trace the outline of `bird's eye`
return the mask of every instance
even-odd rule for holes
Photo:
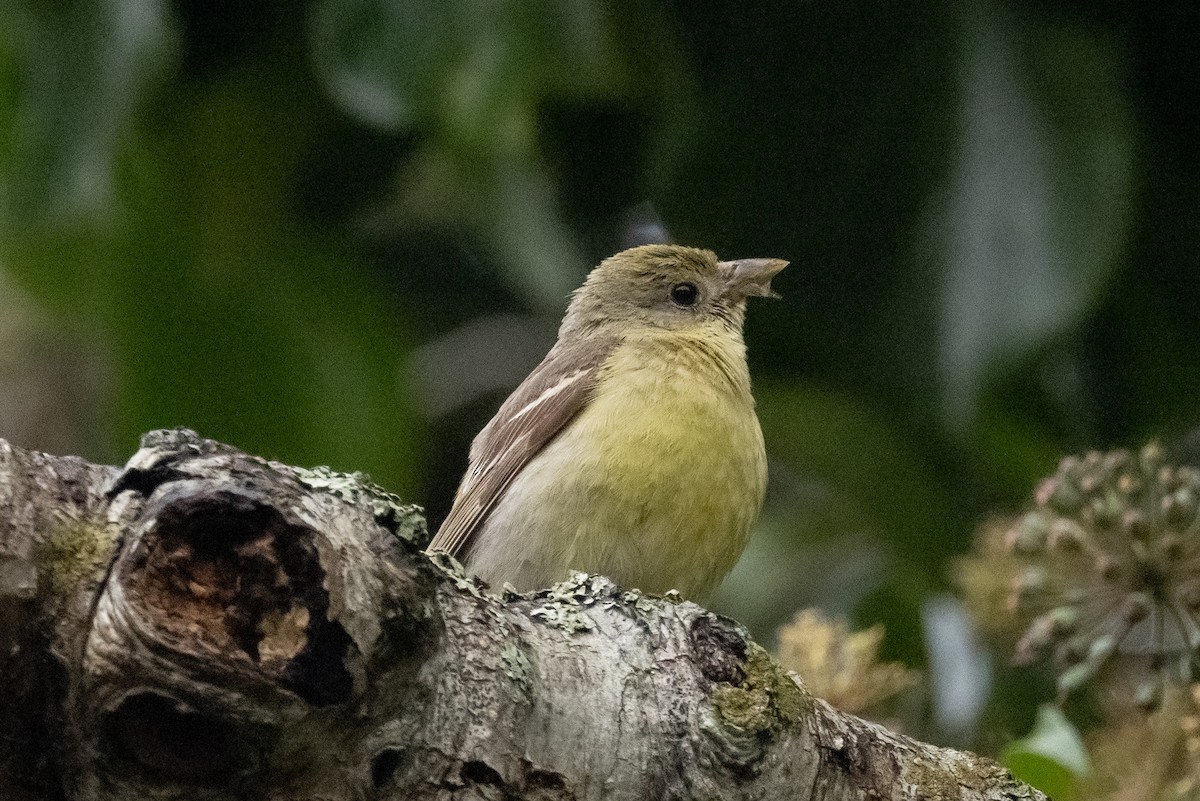
[[[670,295],[672,302],[679,306],[684,307],[692,306],[697,302],[698,296],[698,289],[693,283],[678,283],[670,288]]]

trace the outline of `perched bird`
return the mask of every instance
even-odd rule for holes
[[[696,600],[713,590],[740,556],[761,506],[767,477],[763,438],[754,409],[742,332],[747,297],[772,295],[769,282],[788,262],[774,258],[719,262],[711,251],[671,245],[648,245],[624,251],[604,260],[574,293],[554,346],[476,437],[453,506],[428,549],[455,554],[469,570],[496,586],[507,581],[522,591],[548,586],[576,570],[606,575],[620,585],[659,594],[673,588]]]

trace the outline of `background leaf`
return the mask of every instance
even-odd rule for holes
[[[1017,778],[1036,787],[1055,799],[1071,801],[1079,796],[1079,783],[1090,771],[1089,759],[1080,735],[1059,709],[1049,704],[1039,708],[1035,725],[1028,735],[1008,746],[1004,753],[1003,762]]]

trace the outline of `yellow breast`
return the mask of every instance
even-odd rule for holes
[[[762,502],[767,477],[763,440],[754,411],[742,342],[716,327],[683,337],[676,331],[669,340],[652,332],[621,344],[605,365],[597,393],[584,410],[524,468],[490,514],[468,565],[490,581],[508,581],[521,588],[542,587],[577,569],[607,575],[622,585],[660,593],[673,588],[692,598],[701,598],[716,586],[740,555]]]

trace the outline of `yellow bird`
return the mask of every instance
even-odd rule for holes
[[[764,443],[754,408],[742,332],[747,297],[772,295],[769,282],[788,262],[777,259],[718,260],[711,251],[672,245],[648,245],[620,252],[602,262],[573,295],[554,346],[476,437],[453,506],[428,549],[455,554],[469,570],[496,586],[507,581],[522,591],[546,587],[576,570],[606,575],[622,586],[660,594],[673,588],[689,598],[701,599],[716,587],[740,556],[761,506],[767,477]]]

